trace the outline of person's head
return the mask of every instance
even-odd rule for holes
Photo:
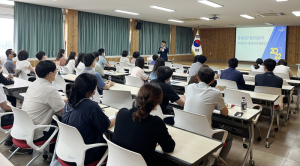
[[[60,49],[57,55],[56,60],[56,61],[60,61],[58,60],[63,57],[65,53],[65,50],[64,49]]]
[[[276,65],[276,61],[272,59],[268,58],[270,59],[266,59],[263,63],[264,63],[264,70],[269,72],[273,72],[274,68],[275,70]]]
[[[86,53],[79,53],[78,58],[75,65],[76,69],[78,65],[81,61],[83,64],[83,58],[85,54]]]
[[[152,57],[153,61],[156,61],[158,59],[158,55],[156,54],[155,53]]]
[[[162,66],[158,68],[156,73],[157,79],[158,80],[168,83],[171,78],[172,74],[173,76],[173,71],[170,67],[166,66]]]
[[[18,54],[18,60],[20,61],[29,59],[28,58],[28,52],[24,50],[20,50]]]
[[[46,52],[40,51],[38,53],[37,51],[36,58],[40,61],[48,59],[47,58],[46,54],[44,53]]]
[[[153,68],[153,72],[156,72],[159,67],[161,66],[165,66],[165,60],[162,58],[158,58],[157,60],[156,58],[155,64]]]
[[[102,48],[98,50],[99,55],[101,56],[105,56],[105,50]]]
[[[133,53],[133,58],[137,58],[140,57],[140,53],[137,51]]]
[[[162,41],[162,45],[163,47],[166,46],[166,41]]]
[[[232,68],[236,68],[238,65],[238,60],[236,58],[232,58],[228,60],[228,66]]]
[[[155,83],[151,83],[151,82],[142,86],[139,91],[136,100],[136,102],[138,109],[139,110],[134,113],[133,114],[133,120],[134,122],[137,118],[140,121],[148,118],[149,115],[151,111],[156,110],[156,107],[162,102],[163,98],[163,94],[161,89],[159,85]]]
[[[200,64],[204,64],[205,63],[207,59],[205,55],[200,55],[197,60],[197,62],[202,63]]]
[[[14,51],[15,50],[10,49],[7,49],[6,52],[5,52],[7,57],[11,59],[14,59],[12,58],[16,57],[16,55]]]
[[[122,53],[122,57],[127,57],[128,55],[128,51],[126,50],[125,49]]]
[[[198,57],[201,55],[196,55],[194,58],[193,63],[196,63],[198,61]]]
[[[278,61],[278,65],[282,65],[287,66],[287,61],[283,59],[281,59]]]
[[[142,69],[144,68],[144,58],[143,57],[139,57],[136,59],[135,66],[136,66]]]
[[[92,97],[97,89],[97,80],[96,76],[91,74],[86,73],[82,73],[84,74],[81,74],[76,78],[74,83],[69,93],[68,100],[69,103],[72,108],[75,108],[78,103],[84,98],[88,98]]]
[[[70,52],[69,56],[65,64],[66,66],[70,60],[75,60],[76,54],[75,52]]]
[[[95,56],[91,53],[87,53],[89,54],[84,55],[83,60],[84,65],[85,63],[85,67],[94,68],[95,66],[96,61],[95,63]]]
[[[56,67],[55,63],[49,60],[42,60],[44,61],[40,61],[37,65],[35,69],[36,73],[36,74],[39,78],[43,78],[49,81],[50,82],[51,82],[55,80],[56,73],[57,75]]]
[[[197,77],[199,82],[203,82],[209,85],[214,82],[214,79],[215,73],[212,69],[208,67],[205,67],[201,69],[198,72],[198,77]]]
[[[100,56],[98,52],[94,52],[92,53],[95,57],[95,58],[96,63],[99,59],[99,55]]]
[[[254,68],[257,69],[261,68],[259,67],[261,66],[258,66],[263,64],[263,60],[260,58],[259,57],[256,61],[256,64],[254,64]]]
[[[210,67],[208,65],[204,64],[200,67],[200,69],[199,70],[206,67]]]

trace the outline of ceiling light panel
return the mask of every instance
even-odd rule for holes
[[[155,6],[149,6],[152,8],[165,11],[170,12],[175,12],[175,10],[162,7],[157,6],[153,5]]]
[[[168,21],[180,23],[184,23],[184,21],[177,20],[173,19],[169,19]]]
[[[207,0],[200,0],[198,2],[212,7],[219,8],[224,6],[221,5]]]
[[[117,10],[113,10],[116,12],[128,14],[133,15],[141,15],[139,13],[129,12],[130,11]]]
[[[255,17],[250,16],[246,14],[244,14],[239,16],[249,19],[255,19]]]

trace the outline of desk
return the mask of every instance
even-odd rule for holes
[[[22,97],[18,94],[26,92],[28,88],[31,84],[33,82],[28,81],[18,78],[14,77],[14,84],[8,85],[4,85],[3,87],[7,94],[7,95],[17,97],[15,98],[21,99]],[[6,76],[7,78],[7,75],[3,74],[5,78]]]
[[[75,80],[77,77],[77,75],[72,74],[69,74],[65,75],[61,75],[64,79],[64,80],[72,82],[75,82]]]
[[[138,92],[140,88],[126,85],[122,84],[115,83],[114,86],[110,87],[109,90],[113,90],[124,91],[130,91],[132,96],[137,96]]]
[[[129,73],[118,73],[114,71],[112,71],[104,70],[104,72],[105,76],[102,78],[108,79],[108,76],[111,76],[112,77],[112,81],[119,83],[120,83],[124,84],[125,82],[125,76],[129,75]]]
[[[15,166],[5,157],[4,156],[1,152],[0,154],[0,158],[1,166]]]
[[[188,75],[190,74],[178,73],[174,72],[172,76],[172,79],[177,80],[188,82],[190,80],[191,76]]]
[[[189,65],[182,65],[184,69],[188,69],[192,66]]]

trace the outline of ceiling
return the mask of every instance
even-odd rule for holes
[[[102,14],[120,17],[137,19],[154,22],[176,25],[190,27],[210,28],[231,27],[244,27],[267,26],[263,23],[271,22],[277,26],[283,26],[300,25],[300,17],[296,17],[291,11],[300,11],[300,0],[290,0],[286,2],[278,2],[275,0],[211,0],[214,2],[224,6],[221,8],[214,8],[198,2],[198,0],[118,0],[55,0],[57,1],[49,0],[17,0],[17,1],[48,6],[63,8]],[[183,23],[176,23],[167,21],[168,19],[185,18],[191,18],[210,17],[214,14],[218,14],[220,20],[214,21],[199,20],[197,21],[186,21]],[[287,16],[261,17],[257,16],[258,13],[268,13],[271,12],[284,12]],[[176,10],[175,12],[167,12],[150,8],[151,5],[155,5]],[[116,9],[139,13],[141,14],[137,16],[113,12]],[[248,14],[257,18],[252,20],[240,17],[241,14]],[[229,25],[234,24],[236,25]]]

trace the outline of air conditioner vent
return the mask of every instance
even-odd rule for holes
[[[200,19],[194,18],[175,18],[182,21],[198,21]]]
[[[258,16],[263,17],[276,16],[282,16],[286,15],[286,14],[282,12],[280,13],[261,13],[257,14]]]

